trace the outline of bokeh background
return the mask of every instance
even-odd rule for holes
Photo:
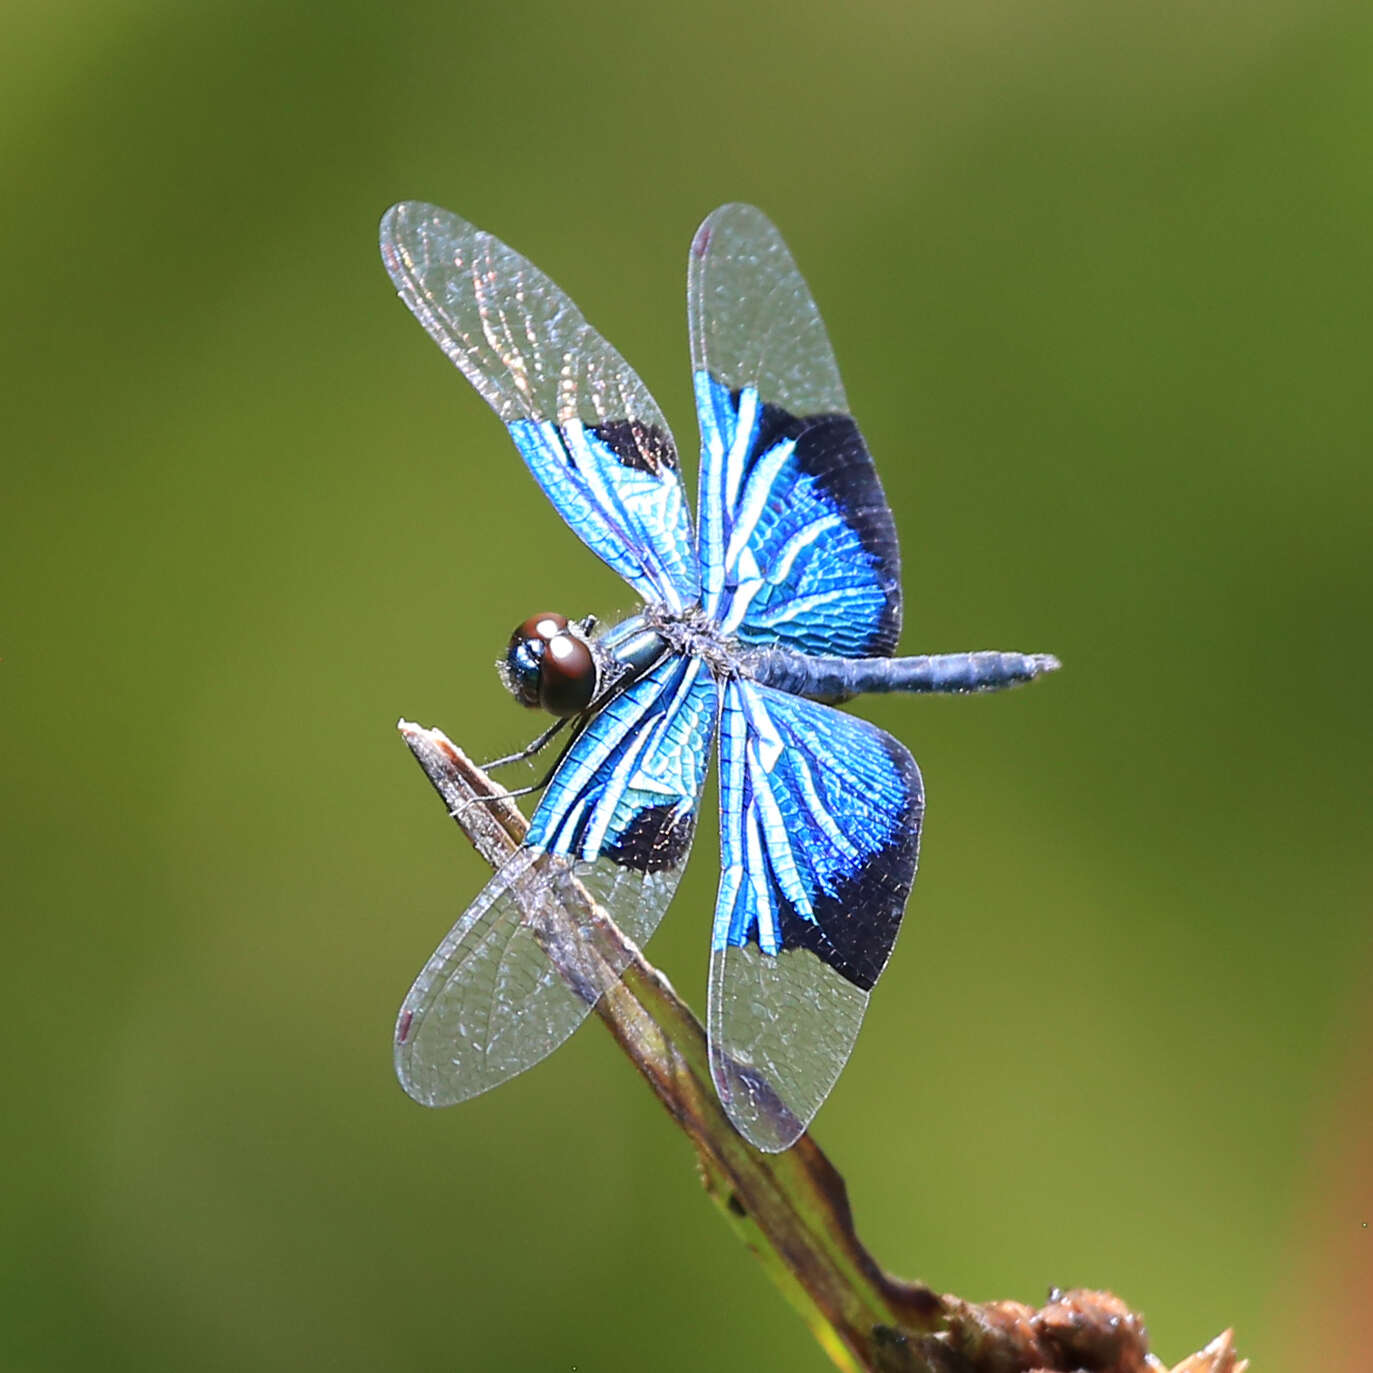
[[[7,1369],[822,1369],[822,1355],[700,1194],[687,1146],[598,1027],[502,1091],[450,1112],[423,1112],[401,1094],[389,1065],[393,1013],[412,976],[484,878],[392,728],[405,713],[490,756],[531,734],[490,667],[513,623],[539,607],[614,615],[630,596],[556,521],[492,417],[395,300],[374,247],[379,213],[401,197],[446,203],[514,243],[558,279],[644,375],[694,453],[682,291],[690,234],[717,202],[753,199],[781,224],[819,299],[904,536],[908,651],[995,647],[1057,651],[1061,675],[1010,697],[863,705],[916,750],[930,791],[924,862],[903,941],[816,1134],[848,1177],[861,1232],[888,1267],[968,1297],[1041,1300],[1049,1284],[1113,1287],[1144,1313],[1170,1362],[1232,1323],[1258,1367],[1366,1368],[1353,1337],[1373,1286],[1373,916],[1369,908],[1370,344],[1373,340],[1373,11],[1319,0],[978,0],[820,5],[117,3],[6,6],[0,48],[0,446],[0,784],[4,1109],[0,1113],[0,1365]],[[699,1007],[716,855],[710,825],[651,954]]]

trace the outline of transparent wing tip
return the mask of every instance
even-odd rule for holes
[[[379,228],[379,241],[384,249],[398,238],[398,231],[410,218],[413,212],[419,207],[417,202],[399,202],[390,206],[381,217]]]
[[[422,245],[432,243],[445,244],[476,236],[481,232],[459,215],[424,201],[401,201],[390,206],[381,217],[379,228],[379,241],[383,256],[389,264],[398,253],[408,258]]]
[[[384,232],[388,225],[393,225],[414,219],[422,219],[437,216],[448,218],[457,218],[450,213],[429,203],[413,200],[395,202],[384,213],[381,219],[382,228]]]
[[[394,1035],[394,1065],[397,1078],[405,1093],[420,1105],[435,1107],[451,1104],[456,1099],[443,1093],[432,1073],[424,1073],[422,1061],[420,1074],[416,1076],[414,1053],[421,1026],[414,1010],[406,1003],[398,1014]]]
[[[712,1047],[711,1058],[712,1076],[720,1101],[734,1126],[749,1143],[764,1153],[779,1153],[791,1147],[806,1130],[810,1119],[802,1119],[790,1109],[763,1075],[737,1062],[726,1054]]]

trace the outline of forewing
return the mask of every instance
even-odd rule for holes
[[[575,533],[645,599],[680,609],[699,599],[699,578],[675,445],[664,417],[643,383],[615,349],[591,327],[567,295],[522,255],[450,212],[416,201],[394,205],[382,219],[380,241],[383,261],[404,303],[504,422],[536,480]]]
[[[744,680],[734,680],[725,687],[720,726],[721,881],[714,923],[708,1013],[712,1073],[721,1100],[738,1129],[759,1148],[773,1153],[793,1143],[820,1107],[852,1050],[872,987],[888,962],[916,870],[924,798],[918,767],[903,745],[865,720]]]
[[[535,814],[525,843],[495,875],[432,956],[403,1002],[397,1024],[395,1050],[397,1073],[408,1094],[428,1106],[448,1105],[476,1095],[530,1067],[567,1039],[624,969],[624,955],[586,914],[588,900],[596,902],[637,946],[648,941],[670,901],[689,852],[717,707],[716,687],[698,659],[668,658],[609,704],[587,727],[564,759]]]
[[[867,447],[851,415],[829,339],[812,296],[781,236],[765,215],[751,205],[723,205],[705,220],[693,241],[689,261],[688,302],[695,388],[702,443],[698,541],[706,611],[745,642],[851,657],[888,655],[895,650],[901,623],[900,559],[895,526]]]

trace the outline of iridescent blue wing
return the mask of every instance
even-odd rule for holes
[[[681,609],[699,600],[699,577],[674,440],[658,407],[638,376],[551,280],[509,246],[447,211],[415,201],[392,206],[381,221],[381,255],[403,301],[505,424],[536,480],[575,533],[645,599]]]
[[[819,1109],[851,1052],[869,997],[894,945],[917,863],[923,794],[919,769],[903,745],[866,721],[747,680],[732,680],[725,686],[720,722],[721,881],[714,922],[708,1016],[712,1073],[721,1100],[738,1129],[759,1148],[773,1153],[792,1144]]]
[[[431,957],[402,1004],[395,1035],[396,1072],[409,1095],[429,1106],[451,1105],[493,1087],[542,1059],[570,1035],[623,970],[623,959],[578,912],[592,898],[637,945],[649,939],[672,897],[689,851],[716,716],[717,688],[701,660],[671,656],[606,706],[569,750],[533,817],[527,840],[486,886]]]
[[[855,657],[888,655],[896,648],[901,618],[900,566],[896,530],[866,445],[851,415],[830,344],[816,305],[779,232],[756,207],[732,203],[708,216],[693,241],[689,261],[688,305],[696,398],[702,438],[698,538],[705,609],[727,629],[750,644],[780,644],[803,652]]]

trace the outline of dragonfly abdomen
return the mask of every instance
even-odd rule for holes
[[[754,679],[792,694],[824,701],[835,701],[866,693],[969,693],[999,690],[1022,684],[1060,666],[1053,655],[990,651],[891,658],[845,658],[805,655],[782,649],[769,649],[757,655],[750,665]]]

